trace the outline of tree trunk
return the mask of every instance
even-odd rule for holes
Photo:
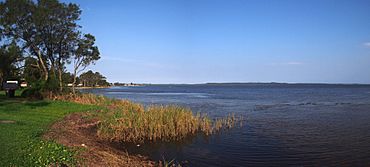
[[[50,72],[49,72],[51,76],[55,79],[57,78],[57,71],[56,73],[58,66],[56,63],[57,63],[53,57],[52,54],[53,56],[53,52],[48,50],[51,50],[48,48],[47,47],[48,51],[48,53],[47,54],[49,59],[50,65]]]
[[[62,68],[61,70],[60,66],[59,64],[58,71],[59,85],[59,89],[61,93],[63,90],[63,85],[62,76],[63,72],[62,74]]]
[[[50,71],[50,76],[55,79],[57,78],[56,73],[56,67],[51,61],[50,66],[51,64]]]
[[[74,96],[75,94],[75,86],[77,75],[76,77],[77,73],[77,69],[74,69],[73,81],[72,85],[72,89]]]
[[[41,66],[43,70],[44,76],[44,80],[47,81],[49,76],[49,74],[44,62],[41,55],[40,51],[38,51],[37,54],[38,54],[38,58],[40,62]]]
[[[0,90],[4,89],[3,88],[3,76],[1,71],[0,73]]]

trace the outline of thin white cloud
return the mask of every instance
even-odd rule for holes
[[[305,64],[302,62],[295,61],[291,61],[289,62],[283,62],[275,63],[277,62],[273,63],[269,63],[269,65],[276,66],[296,66]]]
[[[363,46],[370,48],[370,42],[366,42],[362,44],[365,45]]]
[[[304,63],[300,62],[287,62],[286,65],[302,65]]]

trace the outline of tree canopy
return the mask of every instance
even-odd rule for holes
[[[101,74],[98,72],[94,72],[90,70],[86,72],[81,74],[79,78],[81,83],[86,87],[101,86],[107,86],[110,84],[106,81],[106,77],[105,77]]]
[[[66,73],[65,66],[73,62],[74,67],[73,72],[74,78],[73,83],[75,83],[78,73],[83,71],[88,66],[100,59],[99,49],[95,44],[95,37],[90,34],[84,34],[81,30],[81,26],[76,22],[80,19],[81,11],[78,5],[73,3],[63,3],[56,0],[40,0],[36,1],[28,0],[7,0],[0,3],[0,44],[3,45],[0,52],[1,63],[8,61],[16,61],[6,52],[14,52],[10,49],[18,48],[16,54],[17,60],[21,56],[24,66],[24,77],[34,81],[38,75],[38,80],[47,83],[53,80],[57,82],[61,91],[63,87],[63,74]],[[5,66],[1,66],[0,72],[1,77],[5,76],[5,71],[13,71]]]
[[[14,42],[9,45],[4,45],[0,47],[0,87],[3,82],[3,80],[4,78],[11,79],[15,78],[20,72],[19,62],[21,61],[21,50]]]

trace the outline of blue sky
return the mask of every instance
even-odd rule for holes
[[[83,32],[95,34],[102,59],[89,69],[99,71],[105,75],[110,82],[163,83],[194,83],[217,82],[281,82],[300,83],[304,82],[315,83],[370,83],[370,0],[298,0],[270,0],[166,0],[119,0],[115,1],[87,0],[67,0],[81,5],[83,11],[80,23],[83,27]]]

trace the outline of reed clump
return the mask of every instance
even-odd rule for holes
[[[97,135],[100,139],[114,141],[123,142],[142,143],[148,141],[167,141],[180,140],[188,136],[202,133],[208,135],[227,129],[234,127],[240,118],[235,117],[235,115],[231,114],[224,118],[220,118],[212,120],[206,115],[202,115],[199,113],[195,114],[188,108],[175,105],[153,105],[145,107],[143,105],[126,100],[111,99],[103,96],[98,96],[90,94],[82,94],[78,95],[56,97],[55,99],[61,100],[72,101],[77,103],[99,105],[103,107],[103,111],[98,114],[100,121],[97,131]]]
[[[134,142],[155,141],[159,140],[164,141],[179,140],[189,135],[193,135],[198,132],[204,132],[208,134],[210,133],[211,127],[210,120],[206,117],[201,117],[200,114],[194,115],[193,114],[190,109],[173,105],[167,106],[150,106],[145,108],[143,107],[139,110],[132,110],[136,104],[134,103],[126,103],[128,106],[121,106],[112,111],[109,111],[105,114],[103,114],[103,118],[98,128],[98,136],[103,139],[115,141]]]
[[[106,105],[112,102],[113,100],[114,99],[110,99],[104,96],[91,94],[63,94],[59,95],[55,95],[50,98],[50,99],[55,100],[67,101],[82,104],[97,105],[101,106]]]
[[[223,130],[230,129],[234,127],[239,125],[241,127],[243,124],[244,119],[242,115],[238,116],[237,116],[233,113],[229,114],[228,115],[228,116],[223,118],[219,118],[215,119],[213,128],[213,132],[217,132]]]

